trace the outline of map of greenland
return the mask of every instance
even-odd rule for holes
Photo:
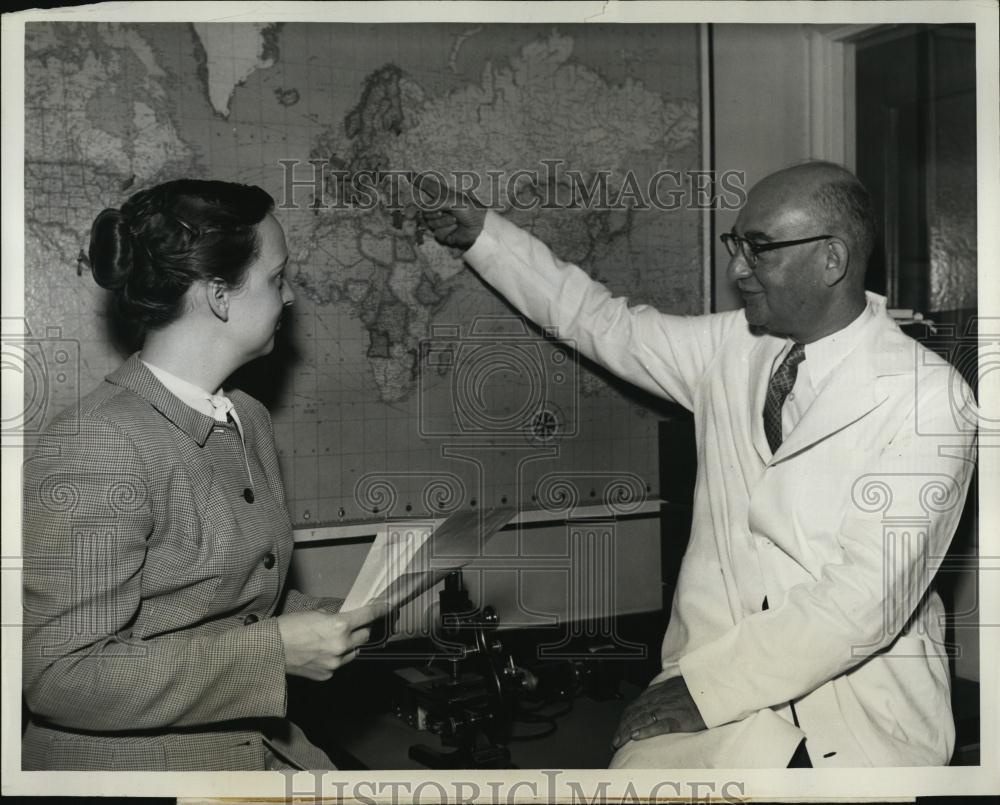
[[[255,71],[272,67],[277,62],[277,53],[272,40],[279,26],[272,23],[193,23],[193,27],[206,53],[207,84],[209,99],[216,112],[225,118],[229,118],[231,102],[236,89]]]

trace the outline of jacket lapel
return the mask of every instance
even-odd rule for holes
[[[859,340],[857,347],[834,369],[822,390],[796,426],[780,446],[770,461],[775,462],[784,460],[806,449],[817,442],[857,421],[883,403],[889,397],[889,384],[885,381],[888,376],[904,374],[912,371],[912,359],[906,348],[906,339],[887,315],[874,316]]]
[[[141,361],[136,352],[106,378],[107,382],[128,389],[140,397],[177,429],[175,441],[180,455],[180,464],[176,464],[177,458],[164,457],[164,468],[168,473],[168,500],[176,501],[193,500],[195,510],[205,525],[206,530],[194,532],[190,538],[200,545],[208,534],[224,533],[234,518],[225,506],[220,507],[221,500],[215,491],[214,482],[215,469],[203,448],[215,423],[213,418],[196,411],[171,393]]]
[[[117,369],[106,377],[107,382],[129,389],[144,399],[166,418],[195,441],[199,447],[203,447],[214,424],[213,419],[195,410],[183,402],[170,392],[142,362],[138,352],[132,355]]]

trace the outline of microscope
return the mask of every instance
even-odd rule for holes
[[[464,588],[460,569],[449,574],[440,593],[441,651],[425,666],[400,669],[395,673],[400,682],[395,701],[395,714],[413,727],[438,735],[445,750],[418,743],[409,749],[410,758],[430,768],[506,768],[510,766],[510,753],[507,747],[518,700],[526,685],[527,673],[516,665],[495,634],[500,619],[492,606],[475,607]]]
[[[586,646],[584,659],[557,659],[518,663],[498,638],[499,616],[493,606],[474,606],[463,584],[461,569],[447,575],[440,596],[440,625],[439,650],[427,664],[395,670],[394,714],[415,729],[438,736],[442,749],[421,743],[410,746],[408,756],[428,768],[512,768],[509,742],[542,738],[556,730],[556,719],[570,712],[573,698],[582,693],[595,700],[620,699],[621,664],[613,661],[613,645],[593,643]],[[514,723],[533,725],[534,732],[515,734]],[[558,713],[548,709],[554,706],[561,708]]]

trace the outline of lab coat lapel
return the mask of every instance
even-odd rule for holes
[[[799,422],[774,454],[772,462],[782,461],[804,450],[824,438],[856,422],[885,401],[890,394],[886,376],[902,374],[906,371],[905,356],[899,361],[899,352],[888,336],[887,327],[896,328],[892,321],[877,315],[867,327],[856,348],[834,369],[825,386]]]

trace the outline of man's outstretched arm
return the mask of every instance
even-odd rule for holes
[[[604,285],[591,279],[585,271],[556,257],[541,241],[465,196],[460,196],[435,184],[434,208],[423,215],[440,243],[465,250],[464,260],[536,325],[556,328],[557,336],[586,356],[626,380],[650,392],[692,409],[696,388],[723,341],[734,328],[746,325],[741,312],[701,316],[665,315],[646,305],[630,306],[626,298],[613,296]]]

